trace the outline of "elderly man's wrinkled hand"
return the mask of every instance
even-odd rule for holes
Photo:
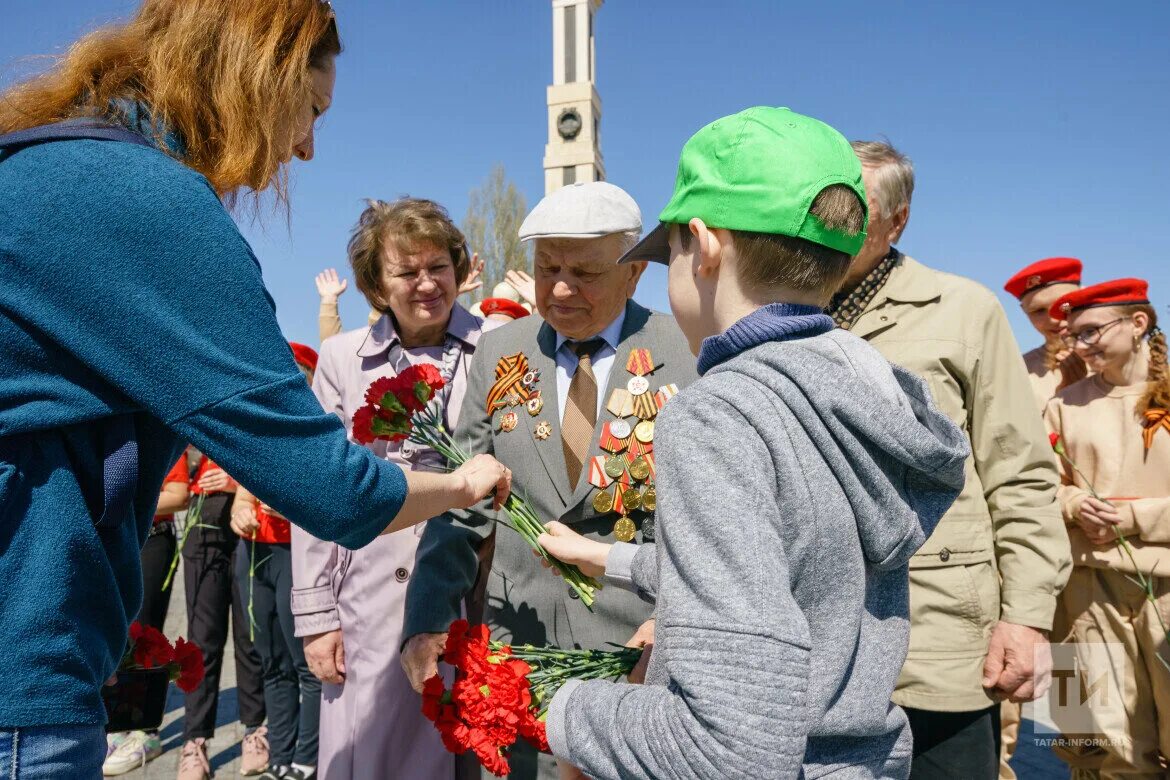
[[[1051,648],[1045,632],[1032,627],[1001,621],[994,627],[984,668],[982,685],[993,698],[1020,703],[1031,701],[1043,695],[1050,687],[1052,666]]]

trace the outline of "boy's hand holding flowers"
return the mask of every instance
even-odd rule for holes
[[[613,545],[586,538],[559,521],[553,521],[545,524],[545,531],[538,537],[537,541],[543,549],[555,558],[565,563],[577,566],[588,577],[601,577],[605,572],[607,558]],[[552,565],[534,550],[534,554],[541,558],[542,565],[549,569]]]

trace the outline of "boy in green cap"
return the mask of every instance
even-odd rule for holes
[[[859,163],[846,140],[828,125],[786,109],[760,107],[718,120],[696,133],[682,150],[673,197],[660,216],[661,225],[620,261],[647,260],[668,263],[670,305],[698,360],[699,379],[662,408],[656,424],[658,526],[655,545],[602,544],[553,522],[540,541],[555,556],[657,602],[654,650],[644,686],[572,681],[554,695],[546,721],[550,746],[560,761],[596,778],[908,777],[912,744],[905,714],[889,701],[908,643],[908,561],[961,490],[967,443],[959,429],[933,407],[924,382],[889,364],[861,339],[836,328],[822,310],[865,238],[866,204]]]

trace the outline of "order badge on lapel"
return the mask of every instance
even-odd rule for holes
[[[551,425],[547,420],[539,422],[534,430],[534,437],[539,440],[543,441],[548,439],[551,435],[553,430]]]

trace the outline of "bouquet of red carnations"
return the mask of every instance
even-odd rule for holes
[[[445,383],[438,369],[428,364],[417,364],[409,367],[396,376],[379,379],[372,383],[365,395],[366,405],[358,409],[353,415],[353,434],[356,441],[367,444],[379,439],[394,441],[408,440],[416,444],[431,447],[455,467],[464,464],[472,456],[457,445],[445,428],[440,410],[429,403]],[[528,503],[513,493],[503,505],[509,521],[503,524],[520,534],[527,544],[554,567],[590,610],[601,585],[595,579],[586,576],[575,566],[566,564],[549,555],[536,541],[545,528]]]
[[[514,647],[491,639],[485,625],[470,626],[466,620],[456,620],[450,627],[442,660],[456,669],[454,683],[449,691],[438,673],[426,681],[423,692],[423,715],[436,724],[446,749],[457,754],[473,750],[483,766],[498,777],[509,773],[508,753],[520,738],[540,750],[549,750],[543,720],[548,706],[561,685],[569,679],[613,679],[630,673],[642,654],[641,648],[623,648],[613,651],[591,650],[564,650],[548,647]]]
[[[118,671],[146,670],[154,668],[165,668],[169,677],[185,694],[194,691],[202,680],[205,673],[201,649],[180,636],[173,645],[159,630],[136,621],[131,624],[129,631],[129,645],[118,666]]]
[[[196,645],[180,638],[173,644],[158,630],[135,621],[130,627],[128,646],[118,665],[116,677],[112,683],[103,687],[101,693],[107,716],[107,731],[156,730],[163,720],[169,682],[175,682],[182,691],[189,693],[199,685],[205,675],[202,654]]]

